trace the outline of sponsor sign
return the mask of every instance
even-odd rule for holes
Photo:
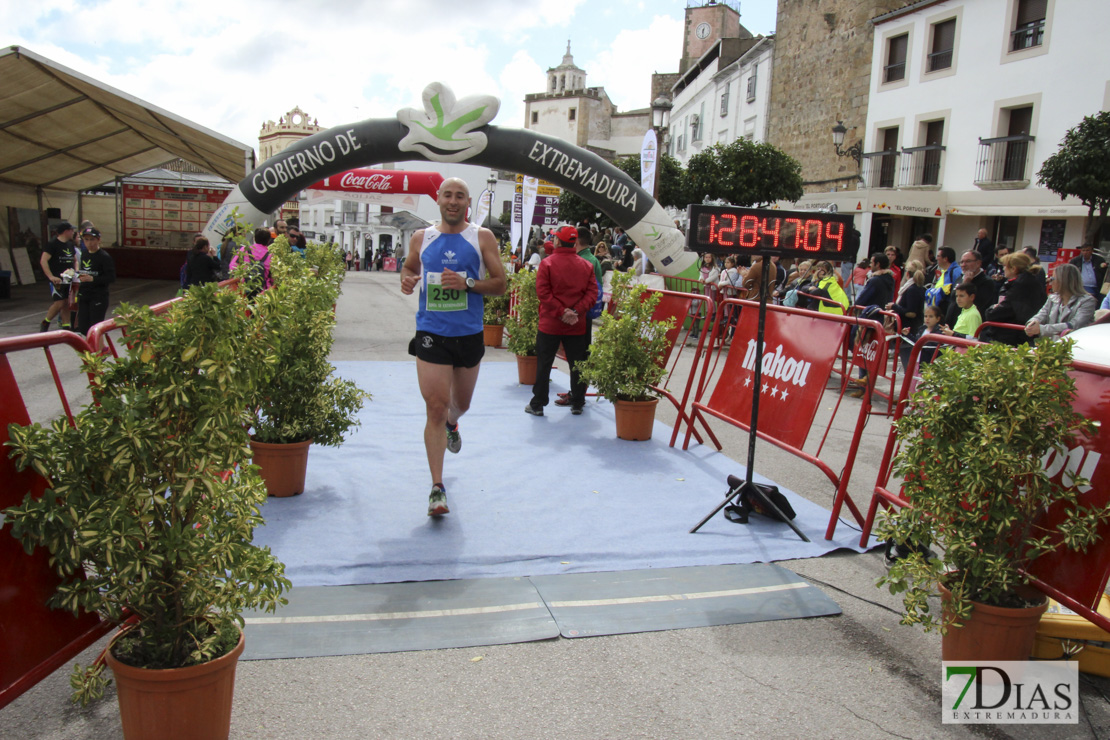
[[[707,405],[712,409],[746,425],[750,422],[753,393],[760,393],[759,430],[797,448],[803,447],[848,326],[820,318],[775,312],[766,314],[763,358],[756,357],[756,335],[758,320],[758,308],[746,306],[742,309],[722,374]],[[754,388],[754,371],[758,361],[762,366],[761,389]]]
[[[136,247],[168,247],[186,249],[192,246],[193,235],[204,228],[212,215],[227,196],[227,191],[221,189],[147,185],[125,185],[123,187],[123,246]]]

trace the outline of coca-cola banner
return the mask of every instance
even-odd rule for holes
[[[392,119],[374,119],[338,126],[303,139],[264,162],[244,178],[212,216],[205,229],[206,237],[217,240],[234,225],[233,210],[237,208],[244,221],[257,224],[265,223],[284,202],[298,192],[344,171],[386,162],[421,160],[440,162],[465,162],[538,177],[577,194],[621,225],[661,273],[666,275],[697,274],[696,255],[684,251],[685,240],[663,208],[625,173],[596,154],[559,139],[523,129],[504,129],[489,125],[499,109],[499,99],[485,94],[456,99],[454,93],[442,83],[431,83],[422,93],[423,108],[404,108]]]
[[[444,178],[439,172],[366,169],[354,169],[324,179],[311,185],[307,189],[313,190],[347,192],[370,192],[388,194],[404,194],[411,193],[428,195],[435,198]]]
[[[824,319],[817,315],[809,316],[772,311],[767,311],[762,358],[757,357],[756,340],[758,309],[754,306],[743,306],[721,375],[707,405],[714,411],[746,425],[750,422],[753,393],[760,392],[758,430],[799,449],[804,445],[833,366],[848,329],[846,324]],[[761,389],[754,389],[754,373],[757,361],[762,365]],[[732,310],[741,309],[733,304]]]

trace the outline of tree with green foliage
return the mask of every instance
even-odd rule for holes
[[[658,200],[663,207],[673,206],[683,210],[689,202],[685,171],[680,162],[672,156],[664,153],[661,160],[660,179],[660,194]],[[617,225],[608,215],[603,213],[601,218],[597,219],[596,214],[600,211],[598,207],[564,188],[560,198],[559,216],[561,220],[570,223],[577,223],[585,217],[592,222],[598,220],[600,227],[605,228]],[[638,184],[640,180],[640,160],[638,156],[629,156],[617,160],[614,165],[627,174]]]
[[[702,202],[703,198],[723,200],[734,205],[747,207],[773,203],[777,200],[795,201],[803,195],[801,164],[769,143],[756,143],[746,139],[739,139],[728,144],[716,144],[691,157],[687,165],[687,180],[692,202]]]
[[[1077,198],[1089,209],[1085,230],[1086,242],[1096,246],[1110,207],[1110,111],[1103,111],[1095,115],[1084,117],[1080,123],[1066,133],[1056,153],[1046,159],[1038,173],[1038,182],[1059,195],[1063,199],[1069,196]]]

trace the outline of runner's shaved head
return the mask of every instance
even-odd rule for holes
[[[450,187],[456,188],[461,187],[466,193],[469,198],[470,195],[469,188],[466,182],[460,178],[456,177],[451,177],[444,180],[439,189],[439,193]]]

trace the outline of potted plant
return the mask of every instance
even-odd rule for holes
[[[510,297],[507,293],[500,295],[484,295],[484,304],[483,329],[484,345],[490,347],[500,347],[503,341],[504,325],[509,313]]]
[[[45,546],[61,582],[50,604],[76,613],[93,612],[121,626],[105,656],[115,675],[125,737],[228,737],[235,663],[242,650],[241,612],[247,608],[274,611],[290,583],[270,550],[251,544],[266,491],[249,461],[247,404],[268,375],[263,340],[242,296],[212,284],[195,286],[163,316],[154,316],[147,307],[121,306],[115,318],[127,333],[127,351],[117,360],[89,353],[83,357],[93,402],[78,413],[72,426],[63,418],[50,425],[10,426],[10,453],[19,469],[32,469],[48,481],[45,492],[3,512],[6,525],[27,551]],[[101,696],[107,681],[100,659],[89,668],[74,668],[74,700],[83,703]],[[158,685],[154,695],[136,685],[148,676]],[[178,682],[194,685],[191,691],[168,691]]]
[[[1025,573],[1034,559],[1062,548],[1081,551],[1098,539],[1097,527],[1110,517],[1110,509],[1083,506],[1077,490],[1049,479],[1042,460],[1051,451],[1067,451],[1077,432],[1089,433],[1091,425],[1070,406],[1076,388],[1069,374],[1070,342],[1040,342],[1035,348],[988,344],[969,347],[966,352],[948,351],[924,368],[922,380],[904,415],[894,423],[901,446],[892,471],[904,480],[904,494],[911,506],[891,512],[878,525],[875,532],[909,554],[896,560],[878,583],[903,596],[905,612],[902,622],[942,631],[944,660],[1026,660],[1031,652],[1037,623],[1045,607],[1043,596],[1030,588]],[[1040,516],[1048,507],[1060,507],[1065,523],[1051,532],[1039,525]],[[998,620],[1010,616],[1026,619],[1015,635],[998,627]],[[939,615],[928,600],[939,591],[944,597]],[[928,547],[943,548],[943,559],[934,555]],[[986,619],[996,623],[984,629]]]
[[[653,320],[653,313],[661,296],[643,285],[634,283],[634,274],[614,272],[612,282],[611,311],[603,314],[599,324],[595,329],[588,359],[578,365],[582,377],[615,406],[618,438],[629,440],[646,440],[651,438],[655,409],[659,399],[650,389],[660,383],[666,375],[663,359],[667,348],[666,332],[674,326],[674,319]]]
[[[339,248],[332,244],[309,243],[305,257],[295,254],[280,237],[271,248],[271,269],[275,285],[255,298],[253,310],[268,349],[267,356],[272,380],[258,388],[253,407],[251,447],[270,496],[290,496],[303,492],[310,443],[339,446],[348,430],[359,425],[357,414],[368,395],[352,382],[335,377],[328,356],[333,342],[334,306],[346,273]]]
[[[529,270],[522,270],[512,275],[510,282],[511,310],[506,320],[505,326],[509,337],[507,345],[509,351],[516,355],[518,370],[518,383],[531,386],[535,383],[536,365],[536,340],[538,328],[539,308],[539,301],[536,291],[536,272]]]

